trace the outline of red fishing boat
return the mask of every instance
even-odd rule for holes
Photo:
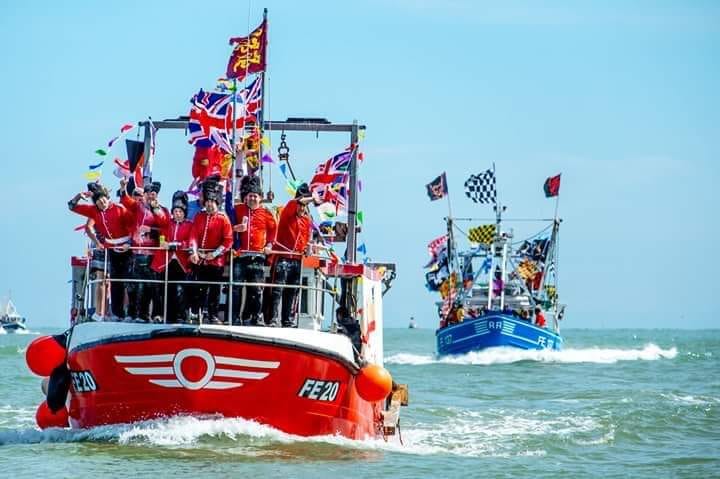
[[[363,124],[335,124],[319,119],[290,119],[286,121],[263,121],[261,105],[237,132],[236,120],[224,131],[230,145],[247,144],[242,138],[261,138],[266,132],[281,131],[283,140],[277,159],[291,172],[285,132],[340,132],[350,135],[346,173],[338,179],[346,189],[346,223],[317,232],[311,253],[303,257],[299,284],[281,286],[300,289],[296,327],[263,327],[231,324],[233,290],[247,286],[280,287],[272,282],[266,267],[262,284],[235,281],[231,256],[221,282],[223,289],[219,324],[209,322],[201,313],[196,322],[185,324],[168,323],[168,289],[177,283],[198,284],[190,281],[172,281],[166,277],[152,281],[113,277],[104,264],[102,277],[91,274],[91,255],[73,258],[72,327],[63,335],[38,337],[26,350],[29,369],[43,377],[47,400],[40,405],[36,416],[39,426],[84,428],[182,415],[219,416],[250,419],[292,434],[305,436],[338,434],[350,438],[373,438],[394,433],[399,420],[399,406],[407,404],[407,387],[395,383],[383,366],[383,326],[382,299],[394,278],[394,265],[358,262],[358,143]],[[109,308],[104,294],[108,283],[154,283],[163,290],[163,315],[158,322],[129,322],[104,315]],[[244,175],[260,174],[250,160],[264,157],[262,140],[251,148],[231,148],[231,185]],[[182,118],[137,124],[145,133],[143,149],[146,159],[153,155],[156,132],[165,129],[187,130],[193,119]],[[230,93],[234,112],[241,111],[240,101],[247,100],[235,81]],[[332,244],[341,240],[346,243],[343,259],[334,254]],[[146,162],[141,174],[145,181],[151,181],[151,161]],[[154,249],[165,250],[166,262],[174,249],[162,244]],[[249,36],[235,41],[250,39],[266,26],[266,20]],[[339,322],[334,316],[339,309],[348,312]],[[274,196],[269,192],[265,202],[271,202]],[[233,195],[234,188],[227,186],[228,194]]]

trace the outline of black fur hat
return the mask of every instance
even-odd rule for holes
[[[298,186],[298,187],[296,191],[295,198],[297,199],[302,198],[306,198],[312,196],[312,194],[307,183],[303,183]]]
[[[248,193],[253,193],[262,195],[262,189],[260,183],[260,178],[256,176],[246,176],[242,178],[240,186],[240,196],[243,201]]]
[[[103,186],[98,185],[98,187],[94,189],[91,189],[92,193],[92,202],[95,203],[102,197],[104,196],[105,197],[110,198],[110,196],[106,188],[102,187]]]
[[[161,187],[161,183],[159,182],[153,182],[145,184],[144,188],[144,192],[146,193],[154,191],[154,192],[159,194]]]
[[[220,204],[222,195],[221,194],[222,185],[216,181],[210,179],[206,179],[202,184],[202,189],[204,201],[212,200]]]
[[[186,192],[181,190],[177,190],[173,195],[172,200],[172,206],[171,210],[177,208],[181,208],[187,215],[188,201],[188,196]]]

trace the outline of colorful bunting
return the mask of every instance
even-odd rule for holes
[[[107,154],[106,150],[102,149],[99,149],[95,150],[95,153],[101,156],[106,156]]]
[[[358,211],[356,214],[356,219],[357,217],[358,224],[362,225],[364,220],[364,215],[362,211]]]
[[[99,168],[104,164],[104,161],[100,161],[102,162],[93,165],[89,165],[89,169],[92,170]]]
[[[124,133],[134,128],[134,125],[132,124],[125,124],[120,128],[121,133]]]
[[[356,250],[364,255],[368,254],[367,253],[367,251],[365,243],[362,243]]]
[[[362,189],[363,185],[361,180],[358,180],[357,183],[358,191],[361,192],[362,192]]]
[[[279,167],[283,176],[283,177],[287,179],[287,174],[286,170],[287,168],[286,164],[282,163],[284,164],[280,164]]]
[[[274,163],[274,162],[272,158],[269,154],[265,153],[262,157],[261,161],[263,162],[261,163]]]
[[[266,148],[270,148],[271,146],[270,136],[264,135],[263,136],[261,140],[262,145],[266,147]]]
[[[91,171],[85,173],[85,178],[89,181],[95,181],[100,178],[101,174],[101,172]]]

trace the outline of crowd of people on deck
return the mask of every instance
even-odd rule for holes
[[[164,315],[167,322],[197,322],[202,315],[203,322],[221,324],[221,318],[232,318],[232,324],[242,325],[296,327],[297,321],[299,291],[302,262],[312,240],[312,221],[309,211],[309,204],[320,205],[320,199],[303,183],[298,187],[294,196],[282,209],[278,218],[262,204],[262,190],[259,177],[245,175],[240,183],[238,201],[226,205],[227,198],[233,198],[219,179],[211,176],[202,180],[197,202],[190,202],[184,191],[175,192],[169,210],[159,202],[160,182],[150,182],[129,192],[127,180],[120,181],[119,201],[112,201],[109,190],[98,183],[89,183],[87,191],[76,194],[68,203],[70,210],[87,218],[85,230],[94,245],[89,267],[97,279],[110,281],[110,308],[106,311],[105,285],[96,288],[94,320],[161,322]],[[221,305],[221,286],[230,279],[230,255],[232,255],[232,281],[246,283],[232,287],[232,299]],[[266,264],[270,265],[270,286],[266,286]],[[165,279],[169,285],[165,299]],[[245,290],[244,302],[241,296],[243,286]],[[232,303],[232,311],[228,311],[228,303]],[[88,199],[90,204],[80,202]]]
[[[484,306],[469,308],[465,308],[460,304],[456,304],[451,310],[446,318],[441,318],[440,325],[441,329],[451,325],[461,323],[466,319],[476,319],[488,313],[488,309]],[[513,309],[506,306],[501,313],[512,315],[514,317],[527,322],[540,328],[547,328],[547,323],[542,309],[539,305],[532,308]]]

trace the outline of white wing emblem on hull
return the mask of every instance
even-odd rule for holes
[[[127,372],[134,375],[150,376],[149,383],[168,388],[184,388],[192,390],[209,389],[228,389],[240,387],[244,384],[238,379],[261,380],[268,376],[270,372],[241,369],[229,369],[216,366],[232,366],[257,369],[277,369],[281,363],[274,361],[262,361],[240,358],[221,356],[214,356],[204,349],[194,348],[186,348],[174,354],[140,355],[118,355],[114,357],[117,363],[122,364]],[[194,381],[187,378],[182,370],[182,364],[184,360],[192,357],[199,358],[205,362],[206,369],[202,377]]]

